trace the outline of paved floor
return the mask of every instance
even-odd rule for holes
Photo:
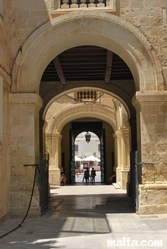
[[[95,249],[118,248],[137,248],[141,247],[148,248],[167,248],[167,215],[155,215],[139,216],[132,212],[131,207],[130,199],[125,192],[110,185],[103,185],[97,184],[93,185],[84,183],[79,183],[74,186],[64,186],[50,189],[52,197],[49,206],[49,210],[43,217],[34,219],[28,218],[25,221],[22,227],[0,240],[0,248],[5,249],[46,249],[64,248],[71,249]],[[21,219],[12,219],[0,226],[0,236],[18,225]],[[155,245],[155,243],[160,243],[159,245]]]

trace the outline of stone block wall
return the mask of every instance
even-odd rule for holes
[[[138,114],[138,126],[140,122],[140,131],[138,134],[138,140],[141,140],[141,158],[138,159],[141,163],[141,176],[139,188],[139,208],[138,212],[143,214],[156,213],[163,213],[167,211],[167,204],[166,200],[167,192],[167,166],[167,145],[166,141],[167,129],[167,116],[166,112],[167,106],[167,95],[164,91],[164,93],[137,93],[136,97],[136,101],[137,105],[135,106]]]
[[[1,99],[2,108],[1,109],[2,113],[0,121],[3,124],[0,126],[1,130],[0,153],[0,220],[5,218],[9,214],[10,206],[10,200],[9,196],[10,190],[10,155],[9,157],[10,151],[10,133],[9,112],[10,114],[9,105],[9,86],[6,82],[2,81],[4,82],[0,82],[0,84],[4,84],[1,90],[3,91],[1,96],[1,98],[3,94],[3,99]]]
[[[140,205],[138,210],[138,214],[152,214],[167,213],[167,185],[165,184],[158,184],[160,185],[154,184],[148,184],[144,185],[140,185],[139,188],[139,201]]]
[[[11,40],[11,62],[13,65],[16,56],[18,52],[22,50],[22,46],[26,40],[37,28],[41,26],[45,23],[49,21],[50,0],[35,0],[37,1],[31,0],[16,0],[11,2],[10,17],[10,21],[11,29],[10,31],[12,39]]]
[[[10,70],[10,53],[11,49],[10,44],[10,18],[8,14],[10,11],[11,6],[10,5],[10,1],[8,1],[2,0],[2,8],[0,12],[0,75],[4,76],[2,77],[8,76],[9,78]]]
[[[10,112],[9,105],[9,95],[11,79],[10,74],[10,34],[10,17],[7,15],[10,11],[10,1],[1,0],[0,21],[0,222],[5,220],[8,217],[10,208],[10,155],[9,157],[10,151],[10,126],[9,122],[10,118],[9,116]]]
[[[159,58],[162,64],[158,66],[158,70],[160,73],[162,69],[161,66],[163,67],[165,78],[165,91],[167,88],[167,83],[166,85],[167,79],[166,71],[167,61],[167,51],[166,47],[167,31],[167,16],[166,1],[164,0],[157,1],[155,0],[148,1],[146,0],[142,0],[136,1],[126,0],[126,1],[123,0],[118,2],[120,2],[120,7],[118,11],[118,15],[132,24],[137,28],[140,30],[140,31],[146,38],[150,43],[152,47],[152,50],[154,50],[156,54],[154,58],[157,62]],[[158,86],[157,90],[163,90],[163,86]],[[147,89],[149,89],[148,86]]]
[[[29,167],[23,165],[30,164],[34,164],[39,163],[39,136],[38,132],[39,128],[39,110],[42,104],[40,97],[36,94],[10,94],[10,98],[11,132],[10,160],[11,168],[10,194],[11,217],[19,216],[23,217],[26,212],[32,189],[34,177],[35,167]],[[32,206],[30,210],[30,216],[40,216],[39,195],[39,190],[36,185],[35,193],[33,199]],[[37,178],[35,183],[38,185]]]
[[[146,0],[130,1],[132,0],[116,0],[116,15],[127,21],[132,24],[142,32],[146,38],[151,43],[157,54],[158,58],[160,58],[164,66],[166,65],[167,56],[166,47],[166,39],[167,35],[166,24],[166,5],[165,0],[159,0],[161,1],[152,0],[150,3]],[[51,15],[51,0],[30,0],[28,1],[18,0],[16,1],[4,1],[10,3],[8,13],[10,12],[10,24],[7,26],[10,27],[11,47],[11,56],[9,63],[13,65],[15,58],[19,51],[21,51],[23,45],[26,40],[37,28],[41,26],[45,23],[58,16]]]

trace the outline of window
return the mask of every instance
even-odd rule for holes
[[[75,154],[78,154],[78,145],[75,145]]]
[[[52,14],[56,14],[56,12],[80,10],[84,10],[85,11],[86,9],[97,10],[104,10],[110,12],[116,12],[116,0],[52,0],[51,5],[51,12]]]
[[[78,101],[93,102],[99,102],[101,97],[102,97],[103,94],[99,92],[95,91],[90,91],[84,90],[86,91],[79,91],[75,94],[77,95],[76,98]]]

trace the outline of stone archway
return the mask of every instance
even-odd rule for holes
[[[149,91],[163,90],[164,88],[163,84],[162,71],[155,53],[150,44],[140,31],[131,24],[116,16],[102,13],[98,13],[98,17],[96,17],[90,12],[78,12],[61,16],[43,25],[30,36],[22,47],[22,51],[20,51],[16,59],[13,69],[13,73],[12,92],[39,92],[39,86],[41,77],[44,70],[50,61],[61,52],[69,48],[80,45],[93,45],[105,47],[119,55],[128,65],[133,75],[136,86],[136,90]]]
[[[131,24],[127,22],[119,17],[110,15],[105,13],[99,13],[97,18],[90,12],[78,12],[61,16],[43,25],[30,36],[20,50],[14,64],[12,74],[12,82],[10,98],[11,106],[11,147],[12,155],[11,160],[13,160],[27,181],[27,186],[31,186],[33,170],[27,169],[22,173],[22,165],[27,162],[34,163],[38,160],[39,147],[38,142],[39,125],[38,127],[39,115],[39,110],[42,105],[42,101],[38,94],[39,90],[40,80],[45,68],[52,59],[61,52],[69,48],[80,45],[92,45],[101,46],[118,54],[127,64],[131,70],[134,78],[137,93],[136,98],[133,103],[137,111],[138,127],[138,148],[140,148],[140,161],[146,162],[143,167],[146,172],[141,182],[147,186],[141,186],[142,194],[146,196],[144,201],[141,205],[140,212],[147,212],[152,204],[148,197],[150,192],[150,188],[153,194],[155,188],[159,194],[162,188],[165,195],[167,190],[166,184],[162,185],[161,177],[160,173],[166,180],[166,171],[158,170],[167,163],[166,154],[162,155],[166,149],[165,141],[158,151],[158,157],[154,157],[156,148],[162,143],[166,134],[166,126],[164,106],[166,106],[166,93],[161,94],[164,89],[162,70],[159,60],[153,48],[141,32]],[[15,182],[11,182],[11,195],[14,199],[18,197],[16,191]],[[144,154],[144,149],[151,145],[154,149],[152,155],[148,150]],[[162,122],[160,128],[157,123],[158,117],[155,121],[155,114],[161,118]],[[24,127],[31,131],[31,136],[25,136],[24,131]],[[158,212],[158,204],[155,204],[151,212]],[[34,206],[34,213],[39,214],[39,206]],[[27,188],[18,194],[23,195],[30,190]],[[12,211],[17,214],[17,206],[13,206]],[[148,113],[152,118],[155,122],[148,121]],[[19,182],[21,176],[17,176],[14,180]],[[166,213],[166,204],[162,204],[162,205]],[[24,211],[24,206],[20,208],[20,213]],[[150,182],[149,175],[151,170],[152,178]],[[145,140],[147,133],[150,140]],[[147,129],[149,125],[153,129]],[[165,130],[165,135],[161,132]],[[141,129],[140,124],[144,125]],[[20,151],[22,156],[20,160]],[[152,160],[154,166],[152,167]],[[143,132],[141,133],[143,127]]]
[[[121,102],[117,99],[110,96],[114,102],[110,105],[106,105],[102,103],[96,103],[89,105],[84,105],[83,103],[73,104],[69,105],[68,98],[67,99],[67,105],[65,105],[65,98],[62,98],[62,109],[59,104],[57,109],[55,111],[56,101],[51,104],[54,106],[49,108],[52,110],[48,116],[51,118],[46,118],[47,123],[46,132],[46,139],[51,149],[49,150],[50,156],[50,183],[54,185],[60,185],[61,157],[61,143],[62,135],[61,131],[65,125],[74,120],[85,118],[89,118],[89,117],[104,121],[109,124],[112,128],[114,133],[114,138],[116,163],[115,166],[117,173],[117,181],[120,185],[122,189],[126,189],[127,179],[127,173],[130,169],[130,164],[129,160],[130,154],[130,127],[128,122],[129,116],[128,112]],[[58,103],[60,103],[61,96]],[[124,111],[120,109],[123,107]],[[113,136],[113,134],[107,134],[109,135]]]

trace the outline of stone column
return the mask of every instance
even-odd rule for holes
[[[130,169],[130,141],[129,132],[129,128],[121,128],[121,129],[115,132],[115,133],[117,140],[117,160],[118,165],[116,169],[116,178],[118,185],[119,183],[122,189],[126,189],[127,185],[127,175]]]
[[[55,0],[51,0],[51,13],[54,13],[55,10],[60,9],[61,0],[60,2],[60,0],[56,0],[55,2]]]
[[[133,99],[132,103],[136,109],[137,115],[137,123],[138,153],[139,155],[138,160],[141,174],[139,188],[139,205],[138,212],[139,214],[162,213],[167,213],[167,92],[147,92],[143,93],[137,92]]]
[[[50,134],[46,134],[46,138],[48,143],[50,146],[49,152],[50,156],[49,174],[49,181],[50,185],[56,185],[60,186],[60,182],[61,168],[61,143],[62,135],[57,132],[58,133]]]
[[[69,0],[63,0],[62,3],[64,4],[61,4],[61,9],[69,9],[70,5],[69,7]]]
[[[116,169],[118,165],[118,161],[117,148],[117,139],[116,134],[113,134],[114,140],[114,152],[115,156],[114,160],[115,159],[114,171],[116,174]]]
[[[14,94],[10,93],[10,106],[11,128],[11,158],[10,162],[11,166],[11,198],[10,196],[11,204],[11,216],[19,216],[24,217],[25,213],[27,209],[31,193],[33,183],[35,167],[25,167],[24,164],[33,164],[39,162],[39,111],[42,105],[42,100],[38,94],[28,93],[20,93]],[[40,216],[39,196],[39,192],[38,187],[36,183],[34,194],[30,211],[30,216]]]
[[[88,8],[89,6],[89,8],[94,7],[96,7],[95,0],[89,0]]]
[[[10,86],[0,75],[0,192],[0,223],[5,221],[5,220],[9,218],[10,213],[10,117],[9,98]]]

